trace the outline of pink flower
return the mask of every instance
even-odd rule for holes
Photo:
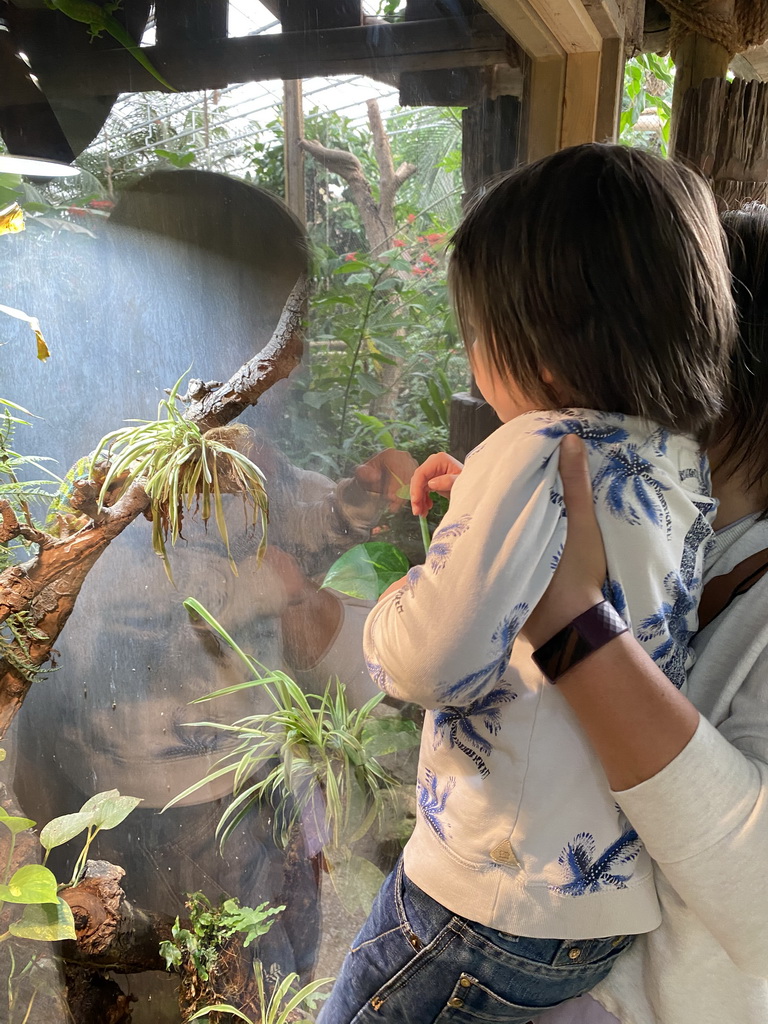
[[[352,252],[345,254],[344,258],[346,262],[351,262],[356,260],[358,255],[356,252]]]
[[[420,262],[429,266],[433,266],[437,265],[437,261],[432,256],[427,253],[420,254],[419,260]]]
[[[402,239],[395,239],[393,242],[393,246],[396,247],[401,248],[406,246],[406,241]]]
[[[414,223],[416,219],[416,215],[412,213],[407,215],[406,219],[409,224],[410,224]]]
[[[422,267],[413,267],[411,272],[415,275],[422,276],[428,272],[426,268]]]
[[[426,235],[425,238],[430,244],[435,244],[441,241],[445,238],[445,233],[432,233]]]

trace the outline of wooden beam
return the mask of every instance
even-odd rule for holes
[[[554,56],[551,51],[545,53],[542,49],[547,35],[552,39],[567,53],[592,52],[600,49],[602,36],[581,0],[482,0],[483,4],[531,56]],[[526,35],[525,39],[519,34],[521,30]]]
[[[509,0],[481,0],[483,5],[509,35],[513,37],[523,50],[533,59],[551,59],[561,57],[564,51],[553,33],[542,20],[527,0],[516,2]]]
[[[604,39],[602,49],[600,63],[600,75],[594,136],[597,142],[616,142],[620,116],[625,62],[623,40],[617,37]]]
[[[439,19],[370,26],[329,29],[312,32],[236,37],[199,44],[145,48],[146,56],[179,91],[190,91],[249,81],[333,76],[343,74],[377,75],[438,68],[485,66],[514,60],[506,38],[493,18],[483,14],[467,20]],[[52,89],[66,87],[69,94],[92,95],[156,90],[157,83],[124,48],[116,47],[78,59],[76,67],[61,59],[48,61],[42,54],[34,72]]]
[[[186,0],[156,0],[155,10],[156,32],[156,39],[158,47],[173,46],[183,41],[192,41],[202,43],[212,39],[226,39],[228,34],[228,0],[195,0],[194,4]]]
[[[556,152],[561,146],[562,122],[566,67],[565,56],[530,61],[525,76],[523,119],[523,146],[521,151],[528,162],[533,161]]]
[[[561,148],[594,141],[600,85],[600,51],[569,53],[566,58],[565,85],[561,134]]]

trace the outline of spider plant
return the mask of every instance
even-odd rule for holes
[[[268,1002],[266,996],[262,963],[257,960],[254,964],[254,972],[256,980],[260,1011],[258,1020],[253,1019],[232,1005],[223,1003],[209,1006],[198,1011],[189,1018],[190,1022],[208,1017],[212,1013],[227,1013],[246,1024],[286,1024],[290,1020],[295,1024],[313,1024],[312,1018],[306,1017],[297,1020],[293,1012],[306,1006],[312,1006],[318,997],[312,998],[321,987],[332,982],[332,978],[318,979],[307,984],[297,991],[292,991],[299,978],[298,974],[292,973],[286,976],[275,989]]]
[[[240,493],[253,509],[252,525],[261,527],[258,557],[265,551],[268,507],[264,476],[259,468],[237,447],[224,443],[222,437],[244,444],[250,433],[246,427],[237,425],[205,432],[185,417],[178,404],[178,392],[183,376],[160,403],[156,420],[131,420],[139,426],[121,428],[106,435],[97,446],[91,461],[91,474],[106,452],[110,464],[101,487],[99,501],[103,504],[112,482],[123,480],[126,486],[140,483],[150,499],[153,549],[162,559],[167,575],[172,579],[166,546],[168,536],[173,546],[181,535],[184,513],[200,510],[204,523],[210,518],[212,505],[217,528],[225,544],[230,565],[236,575],[237,570],[231,554],[222,498],[222,491]]]
[[[351,858],[351,848],[389,808],[397,781],[381,764],[380,757],[418,744],[418,730],[415,723],[393,716],[374,716],[373,712],[385,695],[378,694],[358,709],[350,708],[342,683],[330,680],[322,694],[305,693],[298,684],[283,672],[269,670],[245,653],[198,601],[188,598],[184,603],[189,612],[205,621],[239,657],[255,678],[196,699],[193,703],[202,703],[256,686],[272,705],[269,710],[246,716],[231,724],[199,722],[188,725],[228,730],[237,740],[237,745],[215,763],[210,773],[170,801],[169,807],[221,777],[232,776],[232,799],[220,819],[216,833],[222,846],[252,807],[266,800],[274,807],[274,833],[277,842],[286,845],[297,822],[301,820],[323,852],[331,874],[335,865],[346,875],[352,862],[364,875],[374,865],[360,864],[361,858]]]

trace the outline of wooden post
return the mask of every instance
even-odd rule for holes
[[[288,207],[299,219],[303,226],[306,226],[306,191],[305,184],[304,151],[299,145],[304,133],[303,101],[302,84],[301,80],[286,80],[284,84],[284,164],[285,196]]]
[[[514,167],[518,163],[521,103],[517,97],[501,96],[494,100],[487,99],[463,111],[462,171],[465,189],[464,198],[468,202],[488,180]],[[482,399],[472,379],[469,391],[452,396],[450,420],[450,452],[461,459],[501,424],[493,409]]]
[[[677,130],[682,110],[683,97],[689,89],[696,88],[707,79],[725,79],[732,55],[722,44],[714,41],[699,33],[691,32],[684,36],[677,45],[673,45],[673,56],[676,68],[672,105],[670,151],[672,155],[676,155],[676,144]],[[709,0],[705,11],[699,12],[728,19],[734,17],[734,0]]]

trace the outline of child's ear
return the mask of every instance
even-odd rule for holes
[[[554,376],[548,368],[542,367],[540,371],[540,377],[543,383],[549,386],[553,386],[555,384],[555,380]]]

